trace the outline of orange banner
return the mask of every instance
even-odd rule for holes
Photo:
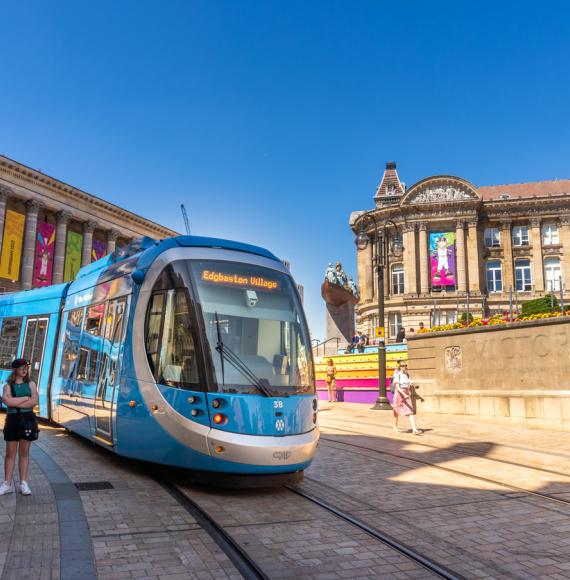
[[[4,233],[0,263],[0,277],[15,281],[19,280],[25,221],[25,215],[10,210],[6,210]]]

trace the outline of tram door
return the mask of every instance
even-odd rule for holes
[[[49,320],[49,317],[29,317],[26,322],[26,326],[24,340],[23,348],[21,356],[29,361],[30,365],[30,369],[29,373],[32,381],[39,385],[46,338]]]
[[[119,383],[120,373],[124,322],[127,304],[125,298],[110,301],[107,306],[102,336],[102,350],[100,358],[95,405],[95,423],[96,435],[108,442],[112,443],[112,416],[115,397],[115,391]]]

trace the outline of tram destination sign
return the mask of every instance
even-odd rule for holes
[[[208,283],[220,285],[247,288],[253,288],[263,290],[272,291],[279,290],[281,284],[278,280],[257,275],[249,275],[210,270],[204,269],[201,274],[201,280]]]

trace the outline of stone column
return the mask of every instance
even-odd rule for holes
[[[4,226],[5,220],[6,206],[8,199],[13,193],[10,187],[0,184],[0,255],[2,249]]]
[[[468,252],[467,260],[468,264],[469,286],[470,293],[479,294],[481,293],[480,277],[480,271],[478,231],[478,218],[473,218],[468,221],[468,242],[467,246]]]
[[[116,230],[111,230],[107,231],[107,254],[110,254],[114,252],[116,247],[116,241],[120,234],[121,233]]]
[[[53,284],[59,284],[63,282],[66,247],[67,229],[68,223],[72,216],[70,212],[63,210],[56,213],[56,234],[55,251],[53,269]]]
[[[464,233],[465,220],[458,220],[456,223],[456,259],[457,281],[457,291],[460,292],[465,293],[467,289],[466,262],[465,261],[465,231]]]
[[[428,294],[430,290],[429,279],[429,262],[428,255],[429,251],[427,237],[427,223],[419,223],[419,251],[420,273],[420,290],[421,294]]]
[[[532,272],[533,288],[535,292],[543,293],[545,289],[544,278],[544,271],[542,250],[541,219],[540,217],[534,217],[530,219],[531,232],[530,239],[532,246]]]
[[[370,241],[368,245],[364,250],[357,250],[357,260],[358,282],[361,297],[360,301],[364,303],[372,301],[373,289],[372,250],[373,245]]]
[[[24,238],[23,251],[22,255],[21,286],[24,291],[32,288],[33,278],[34,263],[36,244],[38,215],[40,208],[44,206],[39,200],[31,199],[26,202],[26,217]]]
[[[404,249],[404,288],[405,294],[414,295],[418,295],[417,274],[416,238],[416,230],[415,223],[409,223],[404,225],[403,229],[404,231],[403,239]]]
[[[96,222],[90,220],[83,223],[83,235],[82,258],[82,266],[89,265],[92,261],[93,234],[98,225]]]
[[[503,292],[508,295],[509,290],[512,286],[514,292],[513,258],[512,243],[511,220],[503,220],[500,225],[501,237],[500,242],[503,249],[503,259],[502,263],[503,281]]]
[[[563,253],[561,268],[562,279],[564,294],[566,297],[570,291],[570,214],[560,216],[558,226],[560,230],[559,235]]]

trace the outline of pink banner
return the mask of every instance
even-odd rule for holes
[[[92,262],[100,259],[106,255],[106,246],[105,242],[96,239],[93,240],[92,255]]]
[[[55,226],[45,222],[39,222],[38,227],[33,282],[33,287],[49,286],[52,282],[52,274],[55,245]]]

